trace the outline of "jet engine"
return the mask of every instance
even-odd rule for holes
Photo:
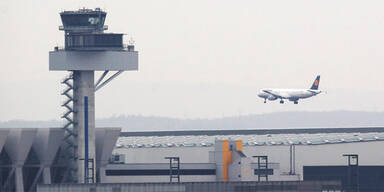
[[[277,99],[278,98],[272,95],[269,95],[267,99],[272,101]]]

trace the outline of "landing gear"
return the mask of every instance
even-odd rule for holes
[[[297,99],[295,102],[294,100],[294,104],[298,104],[298,103]]]
[[[264,103],[266,103],[266,99],[264,99]]]
[[[282,100],[280,100],[280,104],[284,104],[284,101]]]

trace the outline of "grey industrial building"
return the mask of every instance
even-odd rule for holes
[[[163,157],[171,156],[180,158],[180,170],[193,167],[202,171],[200,176],[184,174],[180,176],[183,182],[223,181],[221,175],[222,161],[212,155],[221,150],[216,146],[224,140],[242,140],[242,148],[241,153],[232,153],[232,163],[228,164],[229,181],[301,181],[309,181],[330,180],[341,181],[344,189],[359,186],[360,191],[380,191],[384,189],[382,182],[384,174],[384,155],[376,150],[384,145],[384,127],[363,127],[361,128],[332,128],[298,129],[240,130],[215,131],[207,131],[195,131],[167,132],[168,136],[163,132],[152,133],[147,132],[135,133],[121,133],[126,137],[120,137],[113,152],[115,156],[121,157],[107,166],[105,181],[110,183],[129,182],[137,183],[150,181],[157,182],[169,182],[169,171],[162,175],[146,174],[154,169],[163,170],[169,169],[168,161]],[[266,169],[258,164],[260,156],[267,157],[268,161]],[[215,174],[209,174],[209,166],[216,169]],[[351,158],[348,165],[348,157],[343,155],[352,155],[357,158]]]
[[[96,137],[96,154],[97,184],[80,185],[70,184],[62,180],[67,168],[61,157],[65,153],[63,144],[64,132],[61,128],[12,128],[8,129],[0,129],[0,151],[1,173],[0,182],[2,191],[35,191],[38,187],[39,191],[65,191],[72,187],[80,188],[85,190],[111,188],[121,191],[151,191],[150,189],[170,188],[185,189],[179,191],[193,191],[200,186],[205,186],[212,191],[217,190],[211,186],[214,182],[219,189],[230,189],[239,188],[250,191],[256,188],[262,191],[293,188],[298,190],[312,182],[316,183],[316,189],[320,188],[324,191],[337,191],[349,187],[353,184],[352,176],[358,180],[360,191],[379,191],[384,189],[381,179],[384,174],[383,155],[375,150],[384,144],[384,128],[363,128],[364,132],[352,127],[346,131],[342,129],[333,128],[334,132],[322,133],[308,133],[312,130],[290,129],[293,133],[278,134],[278,130],[270,130],[249,134],[244,133],[240,135],[205,135],[200,131],[190,132],[186,135],[171,135],[167,136],[163,134],[139,136],[139,133],[120,132],[120,128],[97,128],[95,133]],[[349,175],[350,167],[344,154],[356,154],[359,158],[358,165],[359,175]],[[179,169],[174,169],[173,176],[179,175],[180,182],[175,178],[170,178],[170,162],[164,157],[179,157]],[[263,159],[258,157],[267,157],[267,162]],[[304,187],[306,191],[311,191]],[[204,191],[202,187],[199,191]],[[130,134],[135,136],[126,136]]]
[[[62,142],[65,136],[63,129],[59,128],[8,128],[10,129],[0,128],[0,177],[1,191],[36,191],[36,184],[41,183],[47,184],[64,182],[64,176],[67,170],[67,165],[63,157],[65,152],[65,146]],[[95,171],[102,169],[107,165],[112,151],[119,136],[120,132],[120,128],[98,128],[95,133],[96,155],[96,162],[97,166]]]

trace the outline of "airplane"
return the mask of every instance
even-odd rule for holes
[[[320,75],[318,75],[310,88],[311,89],[261,89],[260,94],[259,92],[258,96],[264,99],[264,103],[266,103],[267,99],[271,101],[275,100],[280,99],[280,104],[284,104],[284,98],[295,103],[293,104],[298,104],[298,100],[308,98],[316,95],[322,92],[323,91],[318,90],[320,79]]]

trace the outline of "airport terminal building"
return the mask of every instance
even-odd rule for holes
[[[358,187],[360,191],[379,191],[384,189],[383,181],[384,173],[383,154],[377,151],[384,143],[384,128],[314,129],[254,130],[211,131],[168,132],[122,132],[117,128],[97,128],[96,133],[96,154],[97,184],[77,186],[89,192],[93,185],[103,185],[116,189],[132,188],[139,186],[148,188],[162,186],[166,188],[177,188],[177,191],[192,191],[198,186],[206,186],[209,191],[215,191],[210,185],[242,188],[246,191],[253,189],[264,189],[258,191],[266,191],[280,187],[284,191],[288,188],[306,191],[311,191],[305,185],[316,186],[312,182],[316,183],[317,189],[324,191],[338,191],[345,189]],[[67,169],[60,160],[63,152],[61,141],[64,136],[63,130],[59,128],[36,129],[32,128],[0,129],[0,152],[1,172],[0,181],[2,191],[47,191],[72,188],[76,186],[71,184],[64,185],[62,181]],[[348,157],[342,155],[351,155],[348,163]]]
[[[215,131],[205,131],[186,132],[183,136],[183,132],[175,133],[166,136],[162,133],[157,133],[150,135],[143,133],[122,133],[127,137],[120,137],[113,152],[115,157],[106,168],[105,177],[105,182],[115,183],[120,182],[131,182],[136,183],[152,181],[157,182],[169,182],[169,161],[164,157],[178,157],[180,161],[180,178],[183,182],[224,181],[292,181],[337,180],[342,182],[344,188],[359,186],[360,191],[375,191],[384,189],[381,181],[384,179],[384,168],[383,164],[384,154],[377,151],[384,145],[384,128],[323,128],[321,129],[295,129],[273,130],[243,130]],[[231,157],[227,159],[229,152]]]

